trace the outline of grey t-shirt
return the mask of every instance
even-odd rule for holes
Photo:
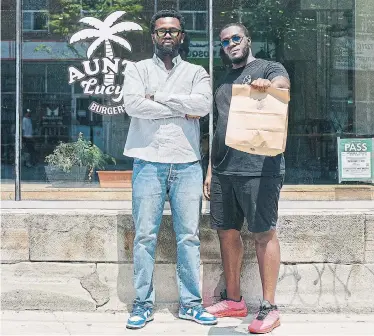
[[[285,174],[285,163],[283,154],[273,157],[250,154],[233,149],[225,145],[225,140],[229,110],[232,96],[232,84],[238,84],[249,83],[256,79],[261,78],[271,80],[278,76],[282,76],[289,78],[288,74],[284,67],[280,63],[268,61],[260,59],[256,59],[244,67],[231,70],[223,79],[217,89],[215,94],[214,101],[215,113],[219,115],[213,140],[212,157],[212,166],[213,172],[217,174],[243,176],[279,176]]]

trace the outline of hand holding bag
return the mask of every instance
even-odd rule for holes
[[[285,151],[287,137],[288,121],[288,105],[290,98],[289,90],[269,87],[265,92],[261,92],[246,84],[242,85],[234,84],[232,90],[232,97],[229,114],[225,142],[227,146],[247,153],[268,156],[275,156]]]

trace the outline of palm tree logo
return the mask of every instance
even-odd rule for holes
[[[105,56],[111,60],[113,60],[114,56],[111,41],[120,45],[131,52],[132,48],[130,43],[125,39],[115,34],[127,31],[137,31],[142,30],[142,27],[136,23],[127,21],[115,24],[121,16],[122,17],[126,12],[124,11],[117,11],[112,13],[103,21],[93,17],[84,17],[79,22],[95,28],[96,29],[85,29],[78,32],[73,35],[70,40],[70,44],[94,38],[97,38],[91,44],[87,50],[87,58],[90,59],[94,53],[102,43],[105,43]],[[115,73],[111,71],[104,76],[104,85],[107,86],[114,84]]]

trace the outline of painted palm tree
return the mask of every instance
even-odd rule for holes
[[[122,16],[127,12],[123,11],[117,11],[112,13],[103,21],[93,17],[84,17],[79,22],[95,28],[96,29],[85,29],[78,32],[73,35],[70,40],[70,44],[94,38],[97,38],[91,44],[87,50],[88,60],[103,42],[105,45],[105,57],[113,60],[114,56],[111,41],[120,45],[131,52],[132,49],[130,43],[125,39],[114,34],[126,31],[138,31],[143,29],[139,24],[132,22],[122,22],[115,24],[121,16]],[[113,71],[111,71],[104,76],[104,85],[106,86],[113,85],[115,75]]]

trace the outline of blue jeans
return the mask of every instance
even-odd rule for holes
[[[162,219],[165,200],[168,193],[171,208],[174,230],[176,234],[177,246],[177,280],[181,306],[190,307],[201,304],[201,297],[199,288],[200,264],[199,220],[201,211],[202,191],[203,180],[200,162],[177,164],[156,163],[135,159],[133,169],[132,191],[133,217],[136,229],[134,244],[134,285],[136,293],[135,303],[147,306],[153,306],[155,299],[153,284],[153,277],[157,237]]]

